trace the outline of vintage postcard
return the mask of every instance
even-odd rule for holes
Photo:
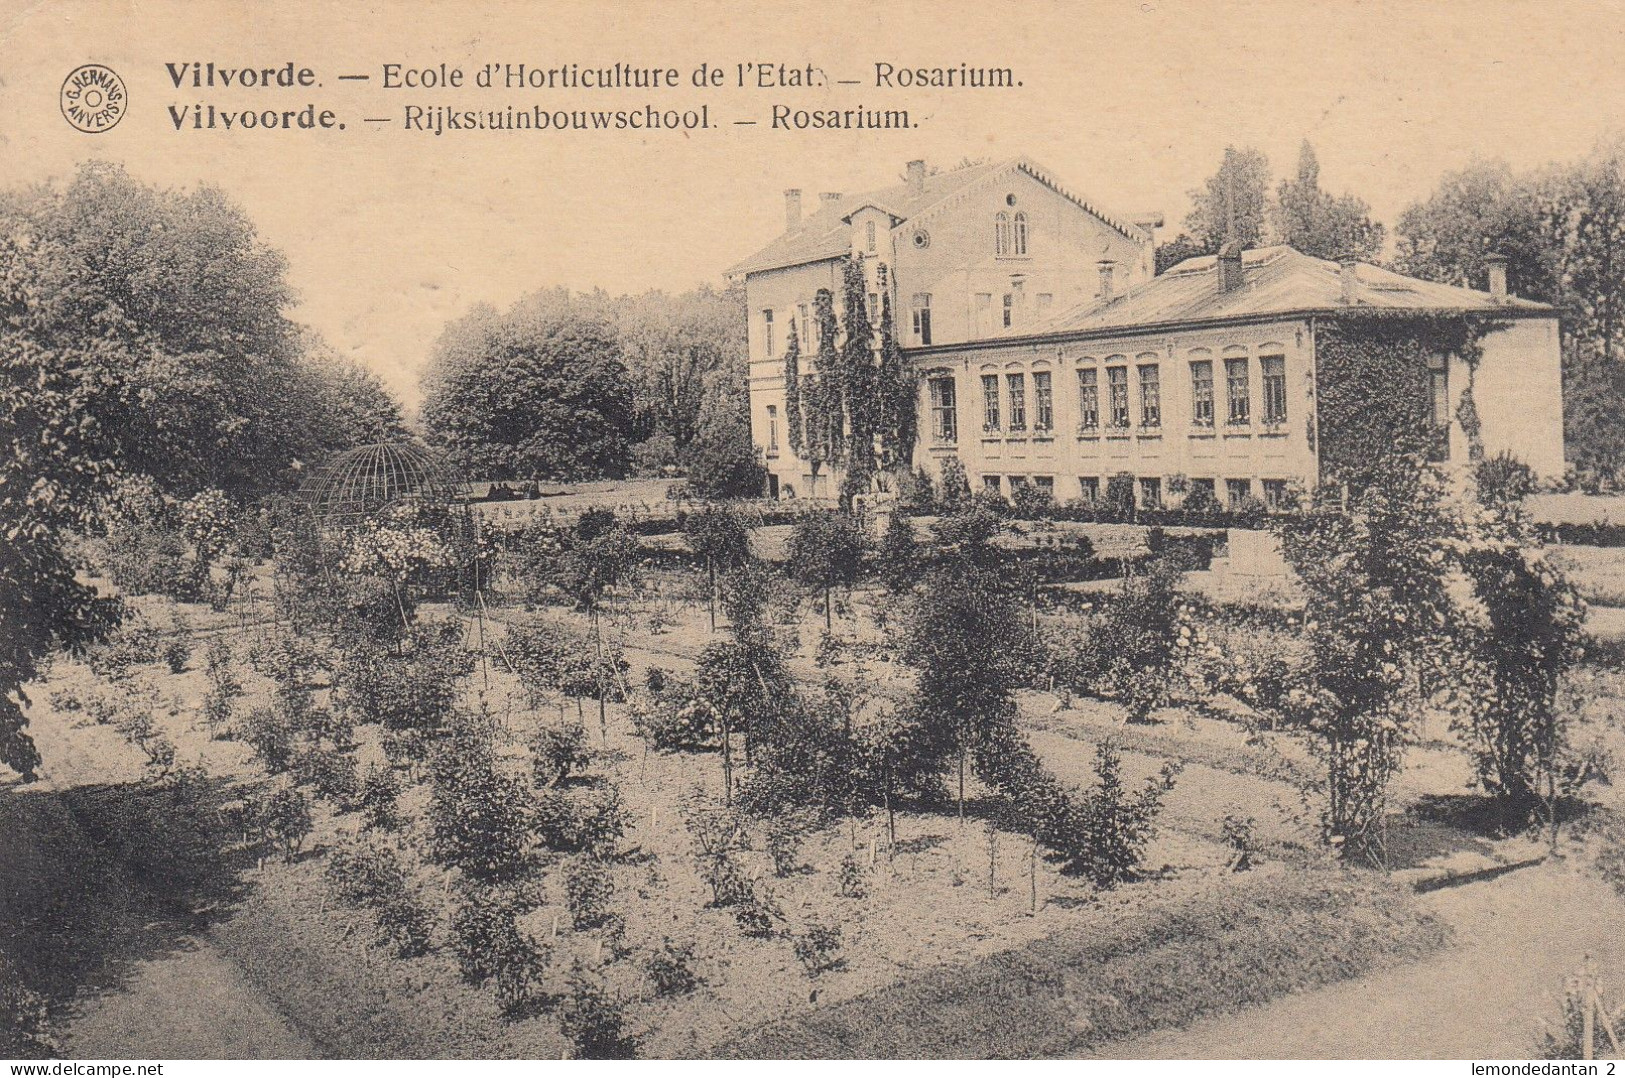
[[[1167,1072],[1193,1059],[1475,1061],[1471,1074],[1613,1074],[1625,1028],[1625,134],[1625,5],[1615,2],[1090,0],[310,2],[0,0],[0,1052],[14,1075],[185,1074],[200,1061],[712,1059],[1087,1060]]]

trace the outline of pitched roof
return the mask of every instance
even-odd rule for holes
[[[821,261],[842,256],[850,250],[851,237],[847,219],[866,205],[881,209],[897,221],[920,218],[951,204],[980,183],[1019,169],[1129,237],[1144,242],[1150,238],[1125,216],[1114,214],[1062,187],[1049,171],[1023,155],[997,163],[974,165],[925,177],[922,191],[905,183],[826,202],[797,225],[748,258],[727,269],[727,277]]]
[[[1480,310],[1537,312],[1555,310],[1547,305],[1515,297],[1499,303],[1485,292],[1411,278],[1367,263],[1359,263],[1352,305],[1344,305],[1339,263],[1309,256],[1283,244],[1243,252],[1243,284],[1225,294],[1218,290],[1215,255],[1189,258],[1149,281],[1126,290],[1104,305],[1095,299],[1055,315],[1037,327],[1029,327],[1013,335],[1026,336],[1110,330],[1193,321],[1325,311],[1369,313]]]

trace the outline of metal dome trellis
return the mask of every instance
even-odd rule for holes
[[[467,504],[470,490],[433,451],[411,442],[372,443],[342,452],[319,467],[301,491],[302,498],[322,525],[344,527],[357,524],[389,505],[409,499],[440,508]]]

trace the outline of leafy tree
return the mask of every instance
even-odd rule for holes
[[[1160,275],[1176,265],[1188,259],[1212,252],[1204,250],[1202,245],[1190,237],[1189,233],[1182,231],[1173,239],[1155,248],[1155,273]]]
[[[743,288],[735,287],[720,291],[704,285],[675,295],[657,291],[617,298],[609,305],[623,361],[628,370],[633,391],[635,437],[641,440],[657,433],[669,437],[679,458],[687,454],[695,442],[721,418],[744,413],[747,397],[743,375],[745,310]]]
[[[435,345],[423,382],[422,418],[431,440],[442,447],[466,471],[501,479],[528,477],[568,480],[624,476],[629,468],[634,419],[632,386],[612,321],[593,305],[557,290],[526,297],[504,314],[484,305],[447,327]]]
[[[919,388],[915,371],[904,357],[898,341],[889,289],[883,281],[881,295],[879,365],[876,390],[878,407],[877,422],[882,442],[879,464],[884,470],[906,472],[912,463],[917,427]]]
[[[699,512],[687,515],[682,522],[683,535],[690,549],[705,562],[709,581],[708,598],[712,630],[716,628],[716,598],[718,573],[740,566],[751,558],[750,531],[743,518],[736,512],[726,506],[707,504]]]
[[[1482,288],[1487,277],[1486,256],[1497,253],[1506,257],[1509,292],[1550,303],[1560,298],[1558,255],[1541,210],[1542,199],[1536,177],[1517,177],[1503,160],[1476,160],[1462,170],[1445,175],[1432,195],[1406,208],[1397,219],[1395,268],[1402,273],[1464,287]]]
[[[1462,565],[1475,599],[1457,627],[1458,660],[1452,664],[1456,694],[1454,726],[1465,735],[1476,758],[1480,783],[1498,804],[1504,823],[1515,828],[1527,823],[1544,801],[1554,832],[1561,773],[1568,761],[1567,731],[1559,699],[1565,673],[1579,658],[1584,608],[1570,583],[1541,555],[1534,531],[1522,510],[1522,498],[1532,486],[1532,475],[1512,458],[1501,457],[1483,462],[1477,469],[1477,497],[1485,511],[1472,543],[1463,545]]]
[[[768,471],[762,460],[762,451],[753,442],[748,420],[741,414],[714,421],[691,445],[683,458],[689,487],[696,496],[708,499],[753,498],[762,496]]]
[[[1310,655],[1299,685],[1287,693],[1285,709],[1328,769],[1323,821],[1327,836],[1347,856],[1362,856],[1380,865],[1385,857],[1386,792],[1414,735],[1422,683],[1445,678],[1452,607],[1448,584],[1449,555],[1463,536],[1459,519],[1449,506],[1446,481],[1416,457],[1397,454],[1370,459],[1364,484],[1352,488],[1347,508],[1272,519],[1286,556],[1306,593],[1305,618]]]
[[[1261,246],[1265,237],[1268,188],[1270,176],[1267,158],[1256,149],[1227,146],[1220,169],[1199,188],[1190,192],[1192,207],[1184,222],[1184,227],[1204,255],[1216,253],[1232,232],[1244,248]]]
[[[904,658],[919,670],[915,693],[917,721],[922,732],[912,740],[914,751],[924,757],[912,766],[914,770],[939,769],[951,758],[957,758],[959,798],[963,815],[964,784],[971,751],[1007,728],[1014,730],[1014,693],[1020,682],[1020,655],[1013,643],[1025,639],[1020,612],[996,572],[963,557],[949,559],[926,577],[906,628]]]
[[[824,513],[809,517],[796,526],[790,538],[787,554],[787,566],[794,579],[806,586],[819,589],[823,592],[827,630],[832,630],[832,590],[838,585],[850,585],[856,582],[862,570],[862,562],[868,539],[861,524],[848,513]]]
[[[1352,195],[1333,196],[1320,188],[1318,160],[1310,143],[1305,139],[1301,146],[1296,175],[1280,183],[1271,212],[1276,240],[1314,257],[1330,259],[1351,253],[1366,261],[1375,258],[1383,246],[1384,228],[1369,217],[1369,205]]]

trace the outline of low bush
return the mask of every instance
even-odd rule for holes
[[[695,683],[668,675],[656,679],[657,669],[650,668],[651,681],[657,681],[658,687],[634,699],[631,708],[631,719],[638,734],[655,749],[670,751],[692,751],[715,746],[720,736],[720,723],[713,706],[701,697]]]
[[[588,741],[585,728],[580,722],[551,725],[544,722],[539,724],[531,743],[535,778],[538,785],[559,785],[574,772],[579,773],[590,763],[591,758],[587,747]]]
[[[279,708],[255,707],[243,717],[240,736],[253,750],[269,773],[277,774],[287,770],[292,763],[297,749],[295,728]]]
[[[257,795],[246,800],[245,820],[250,830],[258,835],[261,841],[281,852],[285,860],[292,860],[299,852],[312,829],[311,805],[309,799],[297,789],[281,788],[267,795]]]
[[[766,939],[777,935],[777,925],[785,919],[771,889],[752,880],[746,880],[737,900],[730,907],[736,923],[747,936]]]
[[[700,982],[693,968],[694,958],[694,946],[692,942],[676,943],[668,937],[663,940],[661,947],[650,954],[645,964],[645,971],[653,985],[658,996],[666,997],[687,994],[697,988]]]
[[[346,906],[382,908],[392,897],[404,891],[410,882],[396,848],[367,839],[346,841],[333,849],[324,872],[324,879],[335,900]]]
[[[614,855],[630,819],[617,788],[609,783],[601,788],[575,793],[556,788],[543,790],[535,797],[534,830],[539,841],[548,848],[560,852],[590,851],[600,856]]]
[[[390,897],[376,912],[379,938],[392,947],[398,957],[407,958],[422,955],[430,950],[435,914],[415,890],[406,889]]]
[[[102,677],[117,680],[130,676],[133,667],[158,662],[164,639],[162,632],[143,616],[135,615],[128,618],[104,641],[86,650],[86,660],[92,671]]]
[[[294,758],[291,770],[297,784],[312,787],[317,797],[330,802],[341,811],[348,811],[356,806],[361,788],[356,761],[347,753],[319,745],[309,745],[299,751]]]
[[[161,655],[171,673],[178,674],[184,673],[192,653],[192,645],[190,635],[184,628],[164,637],[160,649]]]
[[[816,830],[821,818],[817,813],[804,809],[783,812],[771,818],[765,829],[765,848],[774,867],[775,874],[781,877],[793,876],[804,867],[800,857],[800,848],[809,834]]]
[[[866,897],[868,890],[866,873],[854,855],[849,853],[843,857],[839,867],[837,876],[838,892],[841,897],[856,899]]]
[[[532,801],[527,788],[514,777],[499,771],[490,747],[470,739],[457,739],[443,746],[433,759],[433,787],[428,814],[431,857],[443,864],[460,868],[473,879],[489,882],[514,877],[525,867],[531,837]]]
[[[531,1002],[534,986],[540,979],[545,963],[534,941],[521,932],[517,922],[518,908],[513,896],[479,887],[468,894],[454,912],[451,926],[452,942],[462,976],[470,983],[481,984],[494,980],[503,1010],[510,1015],[521,1011]]]
[[[570,975],[568,995],[561,1008],[559,1018],[561,1031],[570,1040],[574,1059],[635,1059],[638,1047],[637,1040],[625,1032],[625,1005],[619,998],[611,994],[601,981],[579,966]]]
[[[361,779],[357,800],[365,827],[386,831],[398,829],[402,822],[398,803],[400,791],[400,784],[391,768],[370,764]]]
[[[586,929],[601,926],[610,914],[609,905],[615,893],[614,881],[606,865],[595,857],[579,857],[571,864],[566,874],[566,898],[572,924],[576,929]]]
[[[845,961],[840,955],[842,944],[842,932],[839,925],[810,921],[804,931],[796,937],[793,946],[794,953],[809,978],[816,978],[825,973],[839,968]]]
[[[1230,858],[1226,866],[1231,870],[1238,872],[1250,870],[1256,862],[1259,850],[1255,819],[1249,815],[1233,812],[1226,815],[1221,826],[1221,840],[1230,850]]]

